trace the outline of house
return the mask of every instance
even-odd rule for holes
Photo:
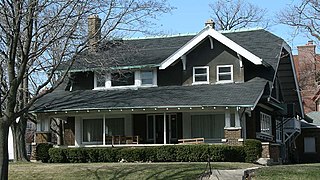
[[[133,39],[111,40],[98,44],[95,38],[89,43],[91,48],[87,51],[78,56],[67,81],[61,88],[45,96],[37,101],[32,111],[38,118],[36,142],[47,142],[51,140],[50,124],[53,119],[59,119],[63,134],[60,138],[60,146],[75,147],[157,146],[184,143],[202,143],[236,145],[242,145],[245,139],[260,139],[263,143],[263,157],[276,162],[287,160],[293,143],[300,131],[300,120],[304,115],[290,47],[282,39],[263,29],[257,29],[219,32],[214,29],[214,22],[208,21],[204,29],[196,34]],[[100,34],[99,30],[100,19],[92,15],[89,19],[89,34]]]
[[[320,54],[316,54],[316,45],[312,42],[314,41],[309,41],[304,45],[302,45],[297,47],[298,51],[298,55],[294,55],[294,61],[296,69],[296,72],[299,84],[301,90],[301,94],[303,102],[305,114],[314,111],[319,111],[319,105],[316,104],[317,100],[316,94],[317,94],[319,88],[318,87],[320,80]]]
[[[320,79],[320,54],[316,54],[316,46],[312,41],[308,41],[306,45],[298,46],[298,55],[294,55],[294,59],[295,63],[296,71],[301,91],[304,108],[306,115],[305,121],[302,121],[301,126],[301,135],[297,138],[296,143],[297,148],[296,151],[297,156],[296,159],[297,162],[320,162],[320,148],[319,144],[320,136],[320,101],[319,103],[320,91],[319,85]]]

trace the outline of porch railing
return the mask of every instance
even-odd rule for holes
[[[110,144],[113,145],[130,144],[139,144],[139,136],[127,136],[115,135],[113,136],[106,136],[106,145]]]

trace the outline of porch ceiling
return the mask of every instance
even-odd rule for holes
[[[96,90],[62,91],[56,91],[45,96],[37,101],[31,112],[37,113],[46,112],[59,112],[66,111],[89,110],[94,109],[98,110],[117,109],[151,108],[182,107],[201,107],[212,106],[247,107],[254,107],[258,101],[262,94],[267,81],[260,78],[256,78],[245,83],[231,84],[201,85],[191,86],[172,86],[134,89],[100,91]]]

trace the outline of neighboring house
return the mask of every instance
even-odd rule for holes
[[[320,160],[320,104],[319,100],[320,94],[319,84],[320,80],[320,55],[316,53],[316,46],[312,41],[308,41],[306,45],[298,46],[298,55],[294,56],[296,71],[301,91],[304,108],[306,115],[305,121],[301,122],[301,135],[297,138],[296,143],[297,148],[296,151],[297,156],[296,161],[299,162],[319,162]]]
[[[317,104],[316,105],[317,100],[313,98],[317,93],[319,89],[318,86],[320,82],[320,54],[316,54],[316,45],[312,43],[314,42],[312,41],[308,41],[308,43],[304,45],[298,46],[298,55],[294,55],[294,59],[296,71],[301,92],[304,108],[305,113],[308,113],[314,111],[318,111],[320,110]]]
[[[162,37],[119,40],[108,41],[95,46],[95,42],[90,42],[91,49],[79,55],[70,72],[70,77],[62,88],[47,95],[37,101],[32,111],[38,118],[36,142],[43,142],[50,141],[50,125],[52,119],[58,119],[62,122],[59,126],[63,129],[62,144],[69,147],[153,146],[171,144],[176,144],[184,142],[236,145],[241,145],[245,139],[260,139],[263,143],[263,157],[278,162],[282,159],[287,160],[295,139],[300,134],[300,120],[303,116],[303,109],[298,86],[290,47],[280,38],[265,30],[260,29],[219,32],[215,30],[213,22],[208,22],[205,28],[196,35],[183,35]],[[100,21],[99,17],[89,17],[89,33],[94,34],[99,27]]]
[[[297,159],[296,157],[297,162],[303,163],[308,162],[320,162],[320,112],[314,111],[306,114],[306,119],[311,119],[313,123],[310,123],[306,121],[302,121],[301,124],[301,136],[300,134],[296,141],[297,147]]]

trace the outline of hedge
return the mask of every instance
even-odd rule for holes
[[[39,160],[43,162],[48,162],[49,158],[50,160],[49,152],[48,154],[49,149],[53,147],[53,146],[54,145],[45,143],[41,143],[37,145],[36,148],[36,160]]]
[[[122,160],[129,162],[198,162],[204,162],[208,160],[209,157],[211,161],[217,161],[224,162],[222,161],[235,162],[244,162],[247,157],[246,156],[245,150],[244,146],[211,145],[172,145],[168,146],[148,147],[140,147],[118,148],[53,148],[49,149],[50,158],[49,162],[56,163],[72,163],[95,162],[118,162]]]
[[[248,139],[244,141],[244,146],[243,146],[246,153],[245,162],[254,162],[258,160],[261,156],[262,150],[262,146],[261,141],[254,139]]]

